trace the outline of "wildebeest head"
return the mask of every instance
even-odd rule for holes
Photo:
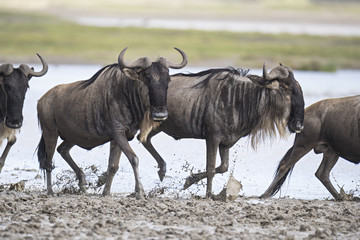
[[[280,65],[273,69],[268,73],[265,64],[263,66],[263,74],[262,78],[251,78],[252,81],[256,81],[257,84],[271,86],[271,88],[281,91],[290,96],[291,104],[291,108],[289,117],[287,125],[290,131],[298,133],[302,131],[304,127],[304,102],[303,93],[300,84],[296,80],[293,73],[292,69],[287,66],[283,66],[280,62]]]
[[[26,92],[28,88],[28,83],[32,76],[38,77],[43,76],[48,70],[48,65],[39,54],[37,54],[41,61],[44,68],[39,72],[35,72],[32,68],[22,63],[18,68],[14,68],[12,64],[4,64],[0,66],[0,117],[1,121],[5,121],[6,126],[13,129],[20,128],[22,125],[23,118],[22,111]]]
[[[157,61],[153,62],[147,57],[140,58],[129,65],[125,63],[123,57],[125,52],[127,48],[125,48],[120,54],[118,59],[119,65],[123,73],[130,78],[134,80],[138,80],[142,82],[147,86],[149,94],[150,107],[151,117],[154,121],[162,121],[166,119],[168,115],[167,106],[167,94],[168,84],[170,80],[169,68],[178,69],[183,68],[187,63],[187,56],[181,49],[175,48],[182,56],[182,61],[180,64],[176,64],[162,57],[160,57]]]

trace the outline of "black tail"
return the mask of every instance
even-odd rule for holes
[[[277,184],[272,191],[270,195],[270,196],[274,196],[281,188],[286,179],[290,172],[290,176],[292,171],[295,165],[293,165],[278,182]],[[275,177],[279,174],[280,168],[281,163],[289,159],[293,150],[293,147],[291,147],[284,156],[279,163],[278,167],[275,173]]]
[[[42,136],[40,140],[39,144],[37,148],[37,152],[40,169],[45,171],[50,171],[54,168],[52,166],[48,166],[47,159],[46,147],[45,142],[43,136]]]

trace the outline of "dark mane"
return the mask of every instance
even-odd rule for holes
[[[84,80],[81,84],[81,87],[85,88],[92,84],[92,83],[96,81],[96,80],[103,71],[106,75],[109,71],[111,75],[112,74],[116,74],[116,71],[114,70],[119,69],[120,71],[120,69],[117,63],[115,63],[106,66],[102,68],[97,72],[89,79],[88,80]]]
[[[203,87],[207,86],[209,82],[213,77],[217,77],[224,73],[227,73],[224,77],[220,78],[218,78],[218,80],[222,80],[230,78],[234,78],[232,77],[237,76],[245,77],[251,69],[236,68],[232,67],[229,67],[225,68],[211,69],[195,73],[179,73],[172,76],[181,76],[196,77],[200,77],[207,76],[206,78],[199,83],[193,86],[196,88],[197,87]]]

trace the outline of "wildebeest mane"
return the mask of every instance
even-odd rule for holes
[[[198,77],[202,77],[207,76],[201,81],[192,87],[197,88],[206,87],[212,78],[216,78],[219,80],[223,80],[233,78],[234,76],[238,76],[245,77],[250,70],[251,69],[236,68],[232,67],[228,67],[226,68],[222,68],[205,70],[197,73],[180,73],[173,75],[175,76],[179,76]],[[218,77],[223,74],[223,73],[227,73],[222,77]]]
[[[114,63],[106,66],[102,68],[97,72],[89,79],[88,80],[84,80],[81,84],[81,87],[85,88],[87,87],[96,81],[97,78],[98,80],[99,75],[103,73],[106,74],[110,73],[112,75],[111,77],[115,75],[117,71],[115,70],[120,70],[118,63]]]

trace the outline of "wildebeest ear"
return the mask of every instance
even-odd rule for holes
[[[278,90],[279,88],[279,82],[277,80],[273,80],[275,81],[271,81],[268,85],[267,83],[266,87],[274,90]]]
[[[276,80],[267,80],[263,77],[262,77],[255,75],[247,75],[248,78],[254,83],[262,87],[265,87],[271,89],[275,89],[273,90],[279,89],[279,82]]]
[[[133,80],[140,80],[140,78],[139,71],[135,71],[137,70],[134,68],[122,68],[121,71],[128,77]]]
[[[261,86],[264,86],[270,83],[271,81],[266,80],[265,78],[261,76],[262,77],[255,75],[247,75],[246,77],[248,78],[254,83]]]

